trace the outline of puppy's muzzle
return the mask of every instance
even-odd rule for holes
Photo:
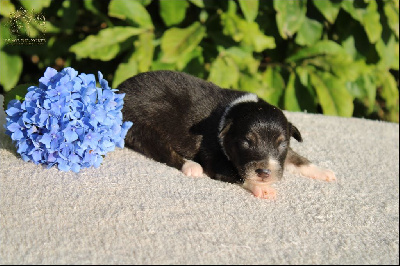
[[[258,177],[260,177],[264,179],[264,178],[268,178],[270,176],[271,172],[271,170],[267,169],[256,169],[255,172],[257,173]]]

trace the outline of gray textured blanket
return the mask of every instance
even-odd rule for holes
[[[108,153],[100,169],[83,169],[79,174],[49,169],[23,161],[17,154],[8,136],[0,128],[0,189],[1,205],[0,264],[254,264],[399,264],[399,124],[351,118],[342,118],[302,113],[285,113],[301,132],[305,142],[299,144],[293,141],[293,148],[317,164],[335,171],[338,182],[328,183],[308,179],[286,173],[283,180],[275,185],[278,192],[277,199],[273,201],[259,199],[237,185],[224,183],[206,178],[188,178],[179,171],[148,159],[127,148]],[[4,111],[0,111],[0,123],[5,124]]]

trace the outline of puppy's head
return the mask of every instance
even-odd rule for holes
[[[289,147],[290,139],[292,137],[301,142],[302,138],[299,130],[288,121],[281,110],[261,100],[256,102],[244,102],[234,105],[227,111],[220,127],[220,131],[219,136],[221,144],[226,156],[234,164],[243,180],[249,180],[270,183],[281,179],[283,172],[283,167]]]

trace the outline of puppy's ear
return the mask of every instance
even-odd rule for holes
[[[289,123],[290,135],[295,138],[298,142],[302,142],[303,140],[300,132],[293,124]]]
[[[230,120],[226,121],[226,122],[224,126],[219,133],[219,138],[222,139],[223,139],[229,130],[233,122],[231,121],[233,120]]]

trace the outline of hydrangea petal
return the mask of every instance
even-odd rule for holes
[[[57,74],[57,70],[54,69],[50,67],[48,67],[44,73],[44,77],[41,77],[39,80],[39,82],[47,86],[50,82],[53,77]]]
[[[32,154],[32,158],[35,163],[39,163],[41,161],[42,157],[42,151],[38,149],[34,149],[36,150],[33,150],[31,156]]]
[[[58,158],[57,161],[58,165],[58,169],[62,171],[68,171],[70,170],[70,166],[68,165],[68,161],[61,158]]]
[[[18,144],[18,148],[17,152],[20,153],[26,152],[29,148],[29,144],[28,144],[27,140],[21,140]]]
[[[95,77],[96,76],[92,74],[88,74],[82,73],[78,76],[82,81],[82,85],[86,87],[91,83],[95,83],[96,82]]]
[[[39,85],[29,87],[23,102],[16,100],[10,101],[6,111],[7,115],[5,124],[6,134],[10,135],[16,146],[18,152],[24,161],[32,161],[36,164],[42,163],[50,167],[57,164],[60,170],[79,172],[82,167],[99,167],[103,161],[103,157],[106,153],[124,145],[124,138],[132,123],[123,123],[121,111],[125,94],[116,94],[116,90],[110,88],[107,80],[104,79],[102,73],[98,71],[98,79],[101,87],[97,89],[95,76],[91,74],[78,73],[74,68],[66,68],[58,72],[52,68],[47,68],[43,76],[39,80]]]
[[[52,134],[46,133],[45,132],[39,141],[44,144],[46,148],[50,148],[51,146],[50,147],[51,142],[53,139]]]
[[[51,163],[56,162],[57,158],[55,155],[55,153],[49,153],[47,157],[47,161]]]
[[[70,78],[71,79],[75,78],[78,74],[78,71],[77,71],[71,67],[66,67],[68,68],[65,68],[61,71],[67,74]]]
[[[79,172],[81,168],[79,164],[75,163],[74,162],[71,166],[71,170],[76,173],[78,173]]]
[[[94,113],[94,120],[95,118],[98,122],[102,123],[106,117],[107,113],[105,110],[101,109],[97,109]]]
[[[14,116],[17,115],[22,112],[22,110],[14,107],[11,107],[6,110],[6,114],[10,116]]]
[[[49,79],[51,78],[57,74],[57,70],[54,69],[50,67],[47,67],[45,72],[44,75],[45,78]]]
[[[18,129],[14,131],[11,135],[12,140],[16,141],[21,140],[24,136],[23,132],[19,129]]]
[[[15,132],[15,131],[20,129],[22,127],[17,123],[16,122],[8,124],[8,126],[6,128],[11,132]]]
[[[74,130],[72,127],[67,128],[69,129],[64,130],[64,136],[66,140],[66,141],[71,142],[72,142],[78,139],[78,135]]]

